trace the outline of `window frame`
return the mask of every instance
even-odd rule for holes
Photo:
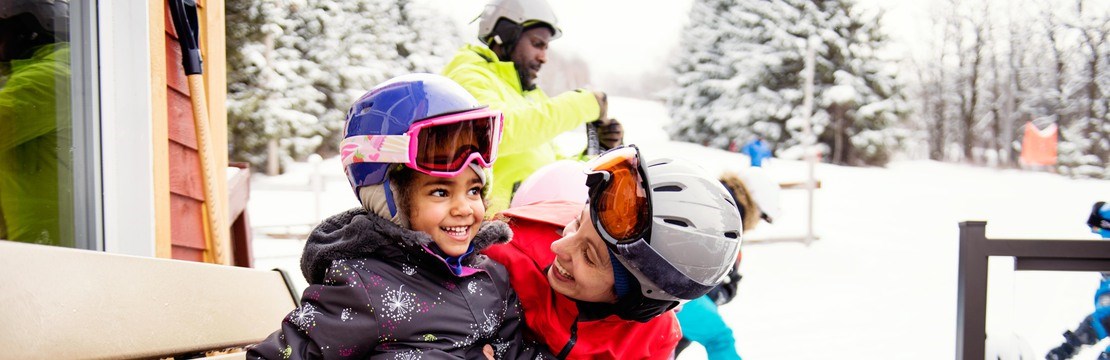
[[[101,196],[100,204],[89,204],[88,221],[101,225],[100,230],[86,229],[90,234],[96,234],[99,250],[115,253],[149,257],[156,257],[155,223],[153,121],[153,85],[151,23],[162,18],[152,19],[150,1],[90,1],[90,7],[97,9],[95,16],[98,42],[99,79],[112,79],[98,83],[99,109],[85,107],[86,111],[100,116],[97,120],[88,122],[99,124],[99,133],[92,139],[100,139],[98,161],[88,161],[98,165],[99,173],[92,171],[86,174],[102,182],[100,190],[89,189],[91,196]]]
[[[69,17],[71,56],[71,91],[72,147],[81,151],[72,151],[73,211],[73,222],[74,246],[81,249],[104,250],[101,204],[102,200],[101,185],[100,110],[98,85],[100,81],[98,69],[99,65],[97,54],[98,46],[96,8],[98,0],[70,2]]]

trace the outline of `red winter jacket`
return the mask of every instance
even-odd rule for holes
[[[528,327],[536,338],[546,344],[554,354],[560,354],[570,347],[568,359],[669,359],[682,335],[674,311],[668,311],[644,323],[622,319],[613,314],[600,319],[580,318],[578,303],[574,300],[556,292],[550,286],[545,272],[555,259],[550,247],[552,241],[559,240],[562,228],[581,213],[583,204],[551,201],[505,210],[498,215],[506,218],[514,234],[510,243],[491,246],[485,252],[488,256],[506,267],[510,275],[510,282],[520,299]]]

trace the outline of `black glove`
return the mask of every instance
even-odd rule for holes
[[[1093,229],[1099,229],[1110,230],[1110,220],[1103,216],[1100,210],[1107,203],[1100,201],[1093,205],[1087,224]],[[599,138],[603,139],[601,132],[599,128]],[[600,142],[604,145],[604,140]]]
[[[615,119],[610,119],[606,122],[602,122],[598,127],[598,136],[599,144],[603,150],[608,150],[614,148],[623,144],[623,126]]]
[[[723,305],[734,299],[737,293],[738,285],[743,276],[738,273],[738,267],[733,267],[728,274],[727,279],[723,282],[711,290],[707,295],[719,306]]]

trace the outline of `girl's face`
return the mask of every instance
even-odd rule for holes
[[[618,299],[614,289],[614,275],[607,248],[592,223],[587,205],[578,218],[565,227],[562,238],[552,243],[551,249],[555,256],[553,264],[549,267],[547,276],[552,288],[563,295],[576,299],[589,302],[612,303]]]
[[[480,227],[485,214],[485,205],[481,193],[483,185],[479,177],[473,170],[469,169],[452,178],[441,178],[415,172],[415,178],[411,185],[409,205],[409,219],[412,230],[424,232],[430,235],[432,239],[445,254],[452,257],[464,254]]]

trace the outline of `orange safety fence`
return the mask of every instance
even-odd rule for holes
[[[1023,163],[1027,165],[1055,165],[1057,162],[1057,150],[1058,128],[1056,124],[1051,124],[1043,130],[1038,128],[1031,122],[1027,122],[1024,126],[1024,133],[1022,141],[1022,148],[1020,158]]]

